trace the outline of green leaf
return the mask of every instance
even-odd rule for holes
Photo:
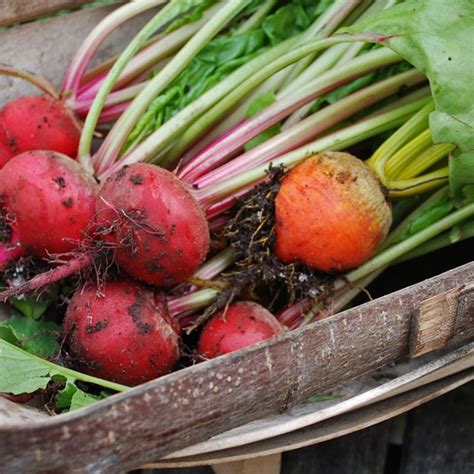
[[[51,380],[73,383],[77,380],[90,383],[115,391],[126,391],[129,387],[78,372],[47,361],[27,352],[0,338],[0,392],[13,393],[11,394],[31,393],[39,389],[44,389]]]
[[[284,5],[278,5],[263,21],[260,27],[238,33],[239,20],[235,22],[230,29],[212,39],[160,96],[155,99],[127,139],[125,146],[122,153],[143,140],[180,111],[224,79],[231,73],[272,46],[302,32],[312,24],[316,18],[332,4],[334,0],[323,0],[316,2],[312,0],[295,0]],[[271,128],[265,135],[255,138],[249,146],[253,146],[263,140],[277,133],[277,127]],[[260,2],[250,2],[244,12],[242,21],[246,20],[246,14],[254,10]],[[172,90],[172,99],[168,94]]]
[[[471,84],[474,73],[473,35],[474,27],[474,2],[470,0],[408,0],[344,30],[353,33],[365,33],[374,37],[369,39],[384,44],[398,53],[428,77],[436,106],[436,110],[430,115],[430,126],[435,143],[451,142],[459,147],[460,153],[450,159],[450,187],[458,205],[463,201],[463,191],[466,186],[474,184],[474,89]]]
[[[79,389],[78,388],[72,397],[70,406],[70,410],[75,410],[92,404],[105,398],[109,395],[104,392],[100,395],[95,395],[89,394]]]
[[[66,383],[65,387],[56,394],[56,403],[59,409],[64,410],[75,410],[90,405],[111,395],[109,392],[102,391],[100,395],[95,395],[89,394],[79,388],[73,383]]]
[[[315,395],[308,398],[307,402],[313,403],[316,402],[326,401],[338,399],[342,396],[338,394],[328,393],[322,393],[324,394]]]
[[[59,352],[59,345],[55,338],[61,331],[60,326],[53,322],[47,321],[37,321],[33,319],[20,316],[13,316],[7,321],[0,323],[0,337],[25,349],[26,351],[44,358],[50,358]]]
[[[53,375],[56,375],[51,368],[41,362],[41,359],[33,358],[33,356],[1,339],[0,341],[0,392],[11,393],[15,395],[26,393],[31,393],[37,390],[46,388]]]
[[[49,301],[38,301],[33,297],[29,298],[23,299],[12,299],[9,303],[17,309],[28,318],[39,319],[45,312],[49,305]]]

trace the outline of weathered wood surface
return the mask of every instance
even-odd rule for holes
[[[449,397],[437,399],[409,414],[408,418],[407,435],[405,440],[402,461],[402,474],[448,473],[465,474],[472,474],[474,470],[474,383],[466,385],[451,393]]]
[[[333,400],[319,401],[306,401],[283,413],[247,424],[221,434],[206,441],[171,454],[160,462],[182,464],[195,455],[200,455],[203,460],[203,453],[209,453],[208,458],[209,464],[220,456],[219,452],[226,449],[250,444],[255,442],[295,431],[359,408],[406,392],[474,366],[474,342],[418,365],[421,359],[401,362],[392,366],[383,368],[372,374],[369,374],[335,388],[332,393],[337,397]]]
[[[114,7],[111,6],[84,10],[44,21],[24,25],[20,27],[0,32],[0,63],[30,71],[49,80],[56,86],[60,86],[66,68],[77,50],[87,35]],[[105,42],[91,63],[96,64],[109,58],[119,51],[136,33],[153,12],[147,12],[129,21],[112,34]],[[38,89],[22,80],[10,77],[0,77],[0,104],[22,95],[41,93]],[[2,13],[0,8],[0,18]]]
[[[380,423],[416,408],[461,386],[474,380],[474,368],[462,372],[423,386],[411,391],[334,418],[278,437],[266,439],[259,442],[219,452],[220,457],[213,460],[212,464],[235,462],[254,457],[267,456],[302,448],[335,439]],[[198,466],[208,463],[210,457],[206,455],[190,458],[180,465],[187,467]],[[157,464],[151,463],[145,467],[165,467],[162,463]]]
[[[315,427],[326,420],[336,420],[342,415],[372,404],[409,392],[455,374],[469,369],[474,366],[474,343],[470,343],[444,356],[372,389],[368,390],[341,402],[327,402],[304,403],[290,410],[285,414],[275,416],[249,424],[215,437],[205,442],[180,451],[164,459],[152,463],[152,467],[187,466],[198,464],[214,464],[225,461],[227,456],[232,458],[237,451],[241,456],[244,451],[249,459],[256,456],[256,449],[260,440],[270,440],[273,452],[283,451],[292,449],[285,436],[294,432],[301,432],[304,427]],[[358,381],[361,385],[371,386],[371,380],[380,377],[390,378],[402,364],[397,364],[391,369],[387,367],[371,375],[361,377],[349,385],[357,386]],[[444,359],[444,364],[436,369],[430,371],[430,366],[435,364]],[[338,393],[344,387],[337,387],[334,392]],[[417,372],[426,374],[417,378]],[[359,429],[357,425],[352,427],[352,431]],[[305,414],[312,408],[314,413]],[[302,440],[296,438],[297,444]],[[255,431],[255,424],[259,428]]]
[[[25,21],[45,14],[57,12],[63,9],[76,8],[85,3],[89,2],[91,0],[0,0],[0,25],[3,26]]]
[[[34,423],[20,423],[0,427],[0,456],[4,472],[18,472],[26,468],[63,470],[81,468],[86,471],[115,471],[119,465],[121,469],[132,468],[254,419],[284,410],[316,393],[330,389],[341,382],[374,370],[407,355],[412,322],[421,302],[435,295],[458,287],[474,279],[474,262],[421,283],[253,347],[179,371],[110,398],[77,412]],[[448,344],[454,344],[473,335],[472,314],[459,314],[460,332]]]

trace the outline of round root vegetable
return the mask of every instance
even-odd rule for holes
[[[48,96],[42,95],[40,96],[27,96],[16,99],[6,104],[0,112],[0,167],[13,157],[24,152],[36,150],[52,150],[71,157],[76,157],[80,139],[81,129],[76,119],[63,103]]]
[[[325,272],[342,271],[357,267],[372,256],[380,243],[385,239],[392,221],[391,212],[380,183],[373,173],[364,163],[348,153],[328,152],[309,158],[291,170],[283,180],[275,201],[276,235],[276,254],[281,261],[288,263],[299,261],[311,268]]]
[[[142,281],[161,286],[169,287],[182,281],[193,273],[204,260],[208,251],[210,239],[208,226],[204,214],[196,200],[175,175],[154,165],[139,163],[122,169],[106,181],[100,192],[96,210],[97,231],[108,241],[116,245],[115,258],[120,267],[130,275]]]
[[[263,307],[256,303],[248,301],[232,303],[225,312],[221,312],[212,317],[205,325],[200,335],[198,346],[198,350],[201,355],[206,358],[212,358],[232,352],[263,341],[284,332],[284,328],[272,314]]]
[[[91,375],[128,385],[136,385],[153,379],[169,372],[180,357],[179,338],[172,328],[163,317],[162,309],[155,305],[153,293],[139,285],[129,281],[115,282],[108,281],[101,296],[96,286],[77,291],[69,304],[63,326],[63,334],[79,369]]]
[[[63,155],[49,151],[34,151],[21,154],[10,160],[0,172],[0,201],[4,209],[11,219],[13,227],[18,231],[23,245],[31,254],[41,257],[56,253],[65,253],[75,249],[87,230],[93,217],[98,187],[94,180],[85,173],[77,162]]]

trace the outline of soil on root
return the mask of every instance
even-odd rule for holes
[[[267,180],[256,187],[248,198],[237,205],[235,216],[224,230],[224,235],[236,254],[236,262],[230,271],[221,276],[227,283],[227,288],[223,291],[212,305],[207,308],[198,324],[217,311],[227,306],[236,298],[258,301],[271,311],[274,312],[303,298],[310,298],[319,302],[324,301],[331,295],[335,276],[310,269],[301,263],[284,264],[274,254],[275,238],[275,206],[274,201],[286,172],[282,167],[269,169]]]

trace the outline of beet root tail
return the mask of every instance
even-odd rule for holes
[[[48,271],[35,276],[34,278],[18,286],[10,288],[0,293],[0,301],[5,302],[9,299],[47,286],[62,280],[89,267],[93,264],[93,255],[85,254],[68,261]]]

